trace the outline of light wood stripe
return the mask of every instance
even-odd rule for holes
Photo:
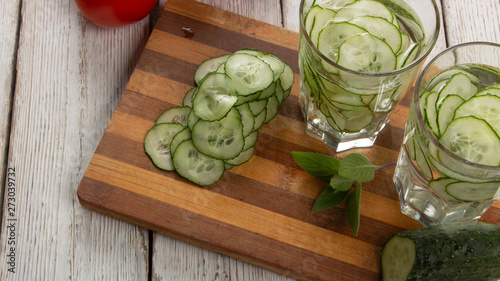
[[[183,83],[167,78],[138,69],[137,68],[134,72],[130,81],[127,85],[126,89],[152,97],[160,101],[171,103],[177,105],[181,105],[184,94],[192,87]]]
[[[96,154],[86,173],[87,177],[143,195],[160,200],[165,203],[181,207],[190,211],[201,214],[215,220],[236,226],[247,231],[256,232],[260,234],[291,245],[305,249],[312,250],[321,255],[361,267],[374,272],[378,272],[378,256],[380,252],[380,247],[306,223],[253,206],[241,201],[222,196],[207,189],[196,187],[184,181],[180,181],[115,160]],[[351,245],[348,249],[341,246],[347,243]]]

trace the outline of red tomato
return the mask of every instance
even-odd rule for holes
[[[95,24],[99,26],[112,28],[127,25],[141,20],[147,16],[152,10],[158,0],[75,0],[76,3],[81,11],[85,16],[88,19]]]

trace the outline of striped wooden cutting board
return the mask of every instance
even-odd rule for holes
[[[319,141],[305,135],[303,119],[298,104],[298,34],[193,1],[169,0],[153,32],[79,187],[78,194],[81,204],[89,208],[124,220],[303,280],[377,280],[379,276],[379,258],[381,246],[391,235],[402,230],[420,227],[419,224],[400,213],[397,195],[392,181],[393,169],[378,172],[374,180],[365,184],[362,194],[361,223],[358,237],[354,237],[346,222],[343,206],[331,210],[313,213],[309,210],[325,184],[306,174],[293,160],[290,151],[305,151],[329,154],[340,158],[350,152],[336,154]],[[242,48],[253,48],[276,54],[294,69],[296,82],[291,95],[282,105],[276,118],[261,128],[254,157],[247,163],[229,170],[219,182],[206,188],[201,188],[186,181],[174,172],[164,172],[154,167],[143,149],[143,138],[161,112],[170,107],[181,105],[184,93],[194,85],[193,76],[196,66],[207,58],[233,52]],[[384,130],[373,148],[355,150],[369,157],[374,164],[385,164],[396,160],[402,140],[409,100],[408,95],[397,108],[390,123]],[[483,220],[498,223],[499,212],[498,204],[487,212]]]

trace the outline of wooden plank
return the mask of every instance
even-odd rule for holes
[[[479,41],[500,42],[500,17],[498,13],[500,10],[500,2],[497,0],[484,0],[480,1],[462,0],[442,0],[443,9],[443,13],[446,24],[446,39],[449,46],[472,41]]]
[[[148,280],[148,231],[143,229],[83,208],[76,199],[76,190],[85,170],[124,89],[149,34],[148,20],[120,29],[106,30],[92,25],[80,14],[74,1],[43,1],[22,1],[22,24],[20,32],[10,148],[7,165],[16,169],[15,222],[15,246],[8,245],[6,239],[11,236],[10,228],[2,227],[0,250],[2,254],[0,265],[0,280]],[[5,256],[10,250],[14,246],[15,259],[15,273],[9,272]],[[7,7],[18,1],[6,1],[2,6],[2,12]],[[2,34],[7,31],[2,19]],[[8,223],[4,213],[2,226]]]
[[[14,88],[16,57],[16,51],[18,35],[18,26],[20,22],[19,14],[20,10],[20,1],[9,1],[8,3],[4,3],[0,12],[0,23],[2,23],[2,27],[0,30],[0,59],[0,69],[3,69],[0,73],[0,185],[2,185],[1,191],[6,178],[5,174],[7,159],[7,152],[10,128],[11,108]],[[0,202],[3,202],[3,192],[0,192]],[[2,210],[0,210],[0,215],[2,214]]]
[[[225,11],[229,11],[249,18],[256,19],[260,21],[265,22],[277,26],[283,27],[282,20],[283,22],[281,1],[277,0],[255,0],[251,1],[231,0],[197,0],[197,2],[204,3],[218,8]]]

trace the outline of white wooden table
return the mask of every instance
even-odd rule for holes
[[[0,280],[256,280],[292,280],[286,276],[164,236],[88,210],[79,205],[76,195],[78,185],[128,80],[152,28],[149,19],[120,29],[104,29],[96,27],[84,18],[72,0],[2,0],[0,16],[0,182],[4,188],[0,199],[3,203],[0,246]],[[440,0],[444,28],[433,55],[447,46],[469,41],[485,41],[500,42],[500,0]],[[298,32],[298,0],[204,0],[203,2]],[[164,0],[159,3],[160,8],[165,4]]]

